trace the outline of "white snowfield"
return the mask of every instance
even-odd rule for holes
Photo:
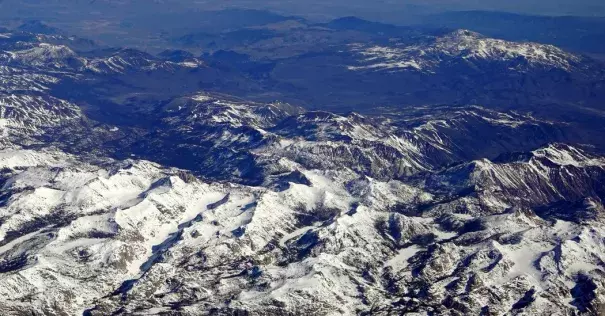
[[[384,183],[349,171],[305,170],[293,162],[283,164],[297,169],[310,180],[310,185],[294,184],[282,192],[225,183],[205,183],[185,172],[144,161],[107,161],[98,166],[53,150],[35,151],[9,149],[0,151],[0,298],[0,313],[13,316],[23,312],[105,315],[120,309],[129,314],[147,315],[168,312],[177,304],[183,315],[203,315],[213,308],[228,312],[246,310],[263,315],[283,310],[294,314],[349,315],[372,309],[378,314],[393,314],[407,305],[421,314],[443,311],[441,304],[421,305],[439,301],[458,306],[470,314],[478,314],[487,307],[496,314],[512,313],[527,301],[524,312],[535,315],[566,315],[576,310],[579,300],[573,289],[587,285],[578,275],[587,276],[599,291],[592,294],[603,300],[605,241],[602,201],[592,200],[586,203],[596,216],[583,224],[561,220],[547,221],[524,209],[509,210],[509,200],[499,194],[471,196],[444,203],[422,216],[393,211],[396,206],[437,203],[438,197],[422,188],[393,180]],[[479,161],[468,181],[487,190],[503,190],[534,178],[531,172],[547,181],[574,168],[605,168],[605,162],[570,147],[553,146],[534,152],[535,160],[502,164]],[[524,179],[505,170],[519,164],[528,170]],[[423,289],[429,298],[406,293]],[[470,213],[452,212],[465,203]],[[445,173],[440,181],[448,181]]]

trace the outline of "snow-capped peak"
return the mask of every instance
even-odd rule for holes
[[[349,70],[411,70],[427,72],[432,72],[439,68],[460,60],[466,60],[472,62],[503,63],[507,67],[509,62],[521,62],[518,70],[522,71],[527,67],[534,67],[553,68],[565,70],[570,70],[580,61],[580,57],[566,52],[554,46],[534,43],[518,43],[485,37],[477,33],[466,30],[458,30],[448,34],[428,40],[425,44],[416,45],[370,46],[358,44],[351,46],[352,51],[362,57],[359,65],[350,65]]]
[[[57,45],[46,43],[40,43],[33,47],[25,50],[10,52],[12,56],[12,60],[24,65],[35,66],[47,66],[52,65],[57,68],[63,68],[71,66],[74,63],[83,63],[83,60],[70,48],[64,45]]]

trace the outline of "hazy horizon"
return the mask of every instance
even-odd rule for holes
[[[52,0],[45,1],[32,0],[0,0],[0,18],[7,19],[29,18],[41,16],[56,17],[78,13],[84,15],[104,14],[117,15],[175,12],[191,10],[214,10],[226,8],[239,8],[269,10],[284,14],[298,15],[309,18],[324,19],[353,15],[385,22],[404,24],[419,16],[450,11],[471,11],[476,10],[505,12],[530,15],[605,17],[605,2],[598,0],[580,0],[572,2],[566,0],[534,1],[511,0],[504,2],[492,0],[391,0],[379,0],[370,2],[358,0],[347,1],[337,0],[328,2],[313,0],[303,2],[290,0],[285,1],[265,0],[235,0],[226,2],[214,0],[174,0],[170,1],[162,0],[145,1],[135,0]]]

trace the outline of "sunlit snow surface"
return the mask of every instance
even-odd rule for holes
[[[465,293],[478,302],[483,300],[482,290],[501,293],[501,301],[490,303],[490,308],[506,310],[531,289],[544,296],[530,307],[537,312],[552,304],[548,295],[557,295],[557,308],[571,308],[569,292],[577,273],[602,273],[605,250],[605,233],[598,221],[589,227],[562,220],[548,222],[521,210],[506,212],[507,198],[496,195],[497,203],[478,197],[486,209],[473,215],[459,215],[456,220],[463,225],[479,219],[483,230],[443,229],[444,218],[437,209],[420,217],[389,212],[390,207],[403,203],[431,203],[434,198],[423,189],[411,187],[397,181],[381,182],[367,177],[364,181],[351,172],[334,173],[317,170],[301,170],[310,181],[310,185],[293,184],[282,192],[236,185],[203,183],[178,170],[143,161],[112,162],[101,167],[57,151],[30,151],[17,149],[0,151],[0,169],[4,170],[3,203],[0,209],[0,266],[7,270],[0,279],[0,294],[11,299],[11,306],[42,308],[47,304],[55,304],[69,314],[79,313],[100,304],[101,308],[119,308],[122,296],[128,297],[126,308],[142,308],[148,313],[155,312],[162,303],[145,303],[144,296],[161,294],[159,302],[168,302],[196,289],[198,303],[183,307],[185,312],[194,314],[208,303],[221,305],[225,297],[232,297],[232,307],[263,309],[271,302],[280,301],[290,310],[314,308],[324,314],[350,314],[366,306],[359,298],[359,287],[363,287],[365,296],[377,304],[389,305],[393,302],[384,292],[385,277],[402,289],[422,279],[434,296],[446,298],[459,283],[461,292],[469,286],[478,291]],[[564,163],[563,167],[528,161],[528,172],[503,173],[511,165],[477,162],[478,170],[471,178],[480,187],[495,178],[505,186],[532,178],[531,173],[550,167],[550,174],[568,166],[605,168],[605,161],[590,157],[574,148],[552,146],[533,153],[538,160],[547,153],[553,163]],[[436,242],[414,244],[414,240],[432,235]],[[179,279],[180,289],[172,294],[170,279]],[[31,302],[17,303],[26,295],[34,298]],[[305,213],[310,219],[304,223],[299,221]],[[123,287],[129,279],[133,286]],[[592,207],[603,208],[597,201]]]

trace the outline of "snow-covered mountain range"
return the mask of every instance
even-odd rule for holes
[[[598,108],[571,102],[563,113],[544,115],[545,109],[511,108],[471,104],[373,108],[365,113],[309,110],[291,103],[250,101],[222,93],[227,86],[257,94],[265,87],[222,66],[185,54],[166,58],[128,49],[81,50],[93,44],[74,38],[9,31],[0,34],[0,315],[598,315],[605,311],[605,161],[601,131],[592,124],[604,116]],[[602,71],[596,62],[546,45],[500,41],[463,30],[404,46],[346,45],[357,58],[356,65],[338,64],[342,70],[372,79],[384,72],[420,72],[424,76],[446,76],[444,68],[484,70],[507,66],[514,75],[559,72],[598,84]]]

